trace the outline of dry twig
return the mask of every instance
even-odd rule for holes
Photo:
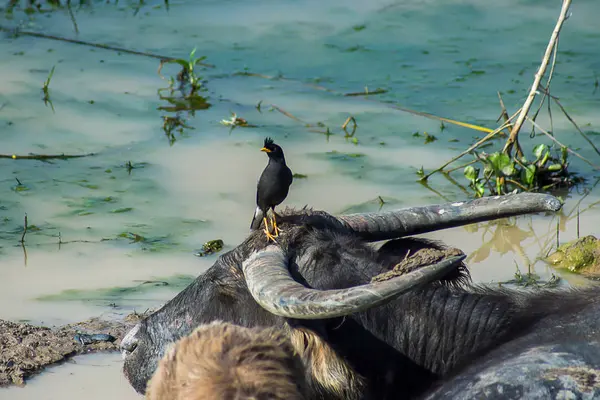
[[[535,120],[541,109],[546,99],[550,93],[550,86],[554,73],[555,66],[557,58],[558,44],[559,39],[557,39],[557,43],[554,47],[554,51],[552,57],[552,64],[544,91],[544,95],[541,102],[532,119]],[[553,132],[553,126],[551,106],[549,100],[547,104],[550,121],[550,131]],[[533,137],[535,133],[535,128],[533,128],[531,137]]]
[[[480,146],[487,141],[491,139],[497,134],[504,129],[509,125],[511,120],[517,115],[518,110],[509,120],[505,122],[499,127],[471,146],[467,149],[444,164],[440,167],[423,176],[420,180],[421,181],[427,180],[430,176],[437,172],[441,171],[448,165],[461,158],[475,149]]]
[[[379,88],[373,91],[369,91],[367,87],[365,87],[365,91],[363,92],[356,92],[346,93],[343,95],[347,97],[358,96],[365,96],[383,94],[388,92],[387,90]]]
[[[71,8],[71,0],[67,0],[67,6],[68,12],[74,28],[76,34],[79,34],[79,31],[77,23],[73,12]]]
[[[12,33],[16,36],[26,36],[37,37],[51,40],[60,41],[108,50],[124,53],[154,58],[161,60],[174,60],[177,58],[154,54],[149,52],[144,52],[127,49],[103,44],[88,42],[80,40],[66,38],[58,36],[44,34],[36,32],[19,30],[20,29],[11,29],[0,26],[0,31]],[[205,67],[214,68],[214,65],[206,63],[197,63]]]
[[[600,151],[598,149],[594,144],[580,128],[570,115],[567,112],[560,102],[555,96],[551,96],[551,97],[559,107],[566,117],[573,125],[580,134],[592,147],[597,154],[600,155]]]
[[[353,116],[349,116],[344,123],[343,123],[341,128],[346,132],[346,137],[352,137],[355,133],[357,128],[357,124],[355,119]],[[352,132],[348,134],[347,127],[350,122],[354,123],[353,124]]]
[[[42,160],[59,159],[63,160],[75,158],[80,158],[84,157],[93,156],[97,153],[92,153],[76,155],[72,155],[60,154],[52,155],[34,154],[30,153],[29,155],[18,155],[14,154],[10,155],[4,154],[0,154],[0,158],[18,159],[37,160]]]
[[[26,232],[27,234],[28,224],[28,220],[27,213],[25,213],[24,222],[24,229],[21,237],[20,242],[22,245],[24,243]]]
[[[531,118],[527,117],[525,118],[536,127],[539,131],[543,133],[560,146],[566,148],[568,152],[574,155],[582,160],[588,164],[592,167],[597,170],[600,170],[600,167],[595,165],[578,153],[566,146],[556,139],[556,138],[541,127],[534,121]]]
[[[454,120],[442,117],[435,116],[435,115],[423,112],[413,110],[403,107],[396,105],[388,105],[390,108],[395,109],[409,113],[415,115],[417,115],[436,120],[472,129],[483,132],[490,133],[494,132],[497,133],[496,131],[489,128]]]
[[[300,82],[294,79],[284,77],[283,75],[274,76],[263,74],[245,71],[233,73],[233,76],[239,76],[256,77],[269,80],[277,80],[298,83],[315,89],[332,93],[336,93],[335,91],[319,85],[304,82]]]
[[[509,118],[506,108],[501,95],[499,91],[497,93],[501,107],[501,113],[496,122],[498,122],[501,120],[500,119],[504,118],[504,121],[507,121]]]
[[[521,127],[525,120],[540,86],[541,80],[545,73],[550,57],[555,46],[562,26],[567,17],[567,13],[572,0],[563,0],[563,3],[561,11],[539,68],[536,75],[528,96],[514,125],[509,138],[502,152],[509,154],[513,144],[517,141],[517,137]]]
[[[284,109],[274,104],[271,104],[271,107],[277,111],[291,119],[292,119],[303,124],[309,127],[314,125],[305,122],[300,119],[287,111]]]

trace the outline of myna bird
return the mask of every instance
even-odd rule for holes
[[[259,179],[257,186],[257,195],[256,199],[257,207],[251,224],[250,229],[255,230],[259,228],[262,219],[265,225],[265,232],[268,240],[274,240],[279,234],[280,229],[277,227],[275,215],[275,207],[283,202],[287,196],[293,179],[292,171],[287,166],[282,148],[278,145],[274,143],[272,139],[267,137],[264,141],[264,147],[260,150],[267,153],[269,160]],[[270,231],[267,219],[267,213],[270,208],[273,213],[272,221],[273,223],[274,236]]]

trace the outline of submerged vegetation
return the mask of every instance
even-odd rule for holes
[[[561,283],[561,279],[557,276],[553,274],[551,276],[548,280],[544,280],[537,274],[530,271],[524,274],[519,270],[518,265],[513,279],[505,281],[499,283],[499,286],[507,285],[511,285],[519,287],[528,288],[548,289],[557,287]]]
[[[44,96],[43,99],[45,105],[51,104],[50,105],[54,113],[54,108],[52,102],[50,98],[49,89],[50,82],[54,73],[55,69],[55,66],[53,66],[49,73],[49,74],[43,85],[42,90]]]
[[[113,308],[121,307],[127,303],[135,302],[139,302],[142,295],[155,291],[159,288],[170,291],[175,292],[184,288],[195,279],[195,276],[185,275],[172,275],[151,280],[143,281],[131,286],[106,288],[87,290],[83,290],[71,289],[62,291],[59,293],[40,296],[36,300],[43,301],[81,301],[90,302],[103,305],[109,305]],[[138,303],[137,306],[144,305]]]
[[[167,105],[161,106],[158,109],[175,115],[163,115],[163,130],[171,146],[177,141],[174,131],[183,136],[185,130],[195,129],[186,124],[187,119],[195,116],[195,111],[200,110],[205,110],[211,107],[207,97],[200,94],[207,92],[205,85],[205,81],[198,73],[197,67],[202,65],[206,57],[196,57],[196,47],[191,52],[188,59],[165,59],[161,60],[158,70],[159,75],[168,82],[168,87],[164,88],[158,89],[158,95],[160,99],[167,102]],[[181,69],[177,75],[165,78],[160,74],[165,64],[173,64],[180,65]]]
[[[203,257],[220,252],[223,248],[224,244],[223,240],[219,239],[214,239],[216,240],[211,240],[207,242],[203,245],[201,250],[195,253],[195,255],[199,257]]]

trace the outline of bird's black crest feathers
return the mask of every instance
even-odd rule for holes
[[[268,137],[266,137],[264,141],[264,147],[266,147],[270,145],[274,144],[274,142],[272,138]]]

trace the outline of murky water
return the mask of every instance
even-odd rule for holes
[[[254,208],[256,180],[267,161],[259,149],[267,134],[283,146],[291,170],[308,177],[295,180],[285,205],[309,206],[333,212],[380,209],[378,195],[384,199],[383,209],[467,199],[467,194],[440,175],[432,177],[429,189],[415,182],[417,168],[433,169],[468,146],[476,135],[474,131],[446,124],[442,132],[439,122],[393,110],[392,104],[493,128],[500,111],[496,91],[501,91],[510,114],[522,104],[560,9],[541,0],[495,2],[477,1],[337,1],[265,2],[225,1],[172,1],[168,13],[160,1],[149,2],[136,12],[137,2],[97,3],[75,11],[80,34],[76,36],[66,10],[29,17],[16,11],[12,19],[1,18],[3,27],[23,25],[23,29],[186,59],[193,48],[216,68],[202,70],[211,107],[185,116],[188,127],[171,145],[163,130],[162,116],[175,115],[158,109],[167,105],[156,92],[168,84],[157,75],[158,59],[34,37],[4,38],[0,43],[0,154],[96,154],[88,157],[47,161],[0,159],[0,318],[58,325],[100,315],[122,314],[162,304],[215,261],[214,256],[200,259],[192,255],[207,240],[222,238],[229,249],[245,238]],[[517,267],[524,273],[529,263],[545,280],[554,272],[536,258],[546,253],[556,241],[556,221],[560,218],[560,241],[576,238],[576,208],[584,189],[569,194],[561,216],[532,216],[426,234],[466,251],[475,280],[493,283],[512,279]],[[561,36],[559,56],[552,88],[584,131],[599,131],[599,91],[593,86],[600,67],[596,18],[600,2],[578,0]],[[26,387],[0,391],[0,398],[78,398],[81,392],[101,398],[137,398],[118,372],[121,365],[117,355],[83,357],[32,379]],[[599,164],[598,157],[558,112],[553,113],[557,139],[578,147],[581,154]],[[594,234],[600,218],[593,191],[581,201],[580,234]],[[231,117],[231,111],[259,127],[230,129],[218,122]],[[333,135],[323,135],[271,108],[276,105],[304,122],[327,126]],[[356,143],[344,137],[340,127],[349,115],[357,118]],[[41,87],[53,65],[55,69],[50,85],[51,108],[42,101]],[[596,179],[586,164],[573,157],[571,167],[588,177],[590,187]],[[363,90],[387,89],[388,93],[369,97],[346,97],[339,94]],[[19,245],[26,212],[29,226],[24,249]],[[171,65],[161,71],[167,78],[179,72]],[[423,131],[439,139],[424,145]],[[452,176],[464,187],[466,182],[459,171]],[[522,143],[529,152],[532,146],[524,134]],[[153,285],[146,281],[167,281],[169,286]],[[288,80],[264,79],[281,74]],[[235,75],[240,72],[262,74],[258,76]],[[547,116],[540,123],[549,127]]]
[[[0,399],[22,400],[41,399],[45,400],[84,399],[94,400],[117,399],[138,399],[142,398],[133,390],[120,370],[122,361],[118,354],[99,354],[95,355],[77,356],[68,362],[53,368],[31,380],[31,383],[23,388],[16,387],[0,391]]]

